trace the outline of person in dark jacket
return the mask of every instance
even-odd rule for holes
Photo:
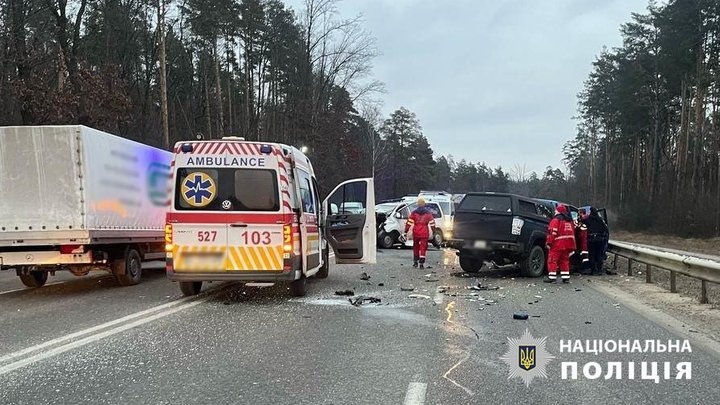
[[[603,219],[598,213],[597,208],[591,207],[589,214],[583,217],[583,222],[587,228],[590,265],[590,272],[594,275],[601,275],[604,273],[603,268],[603,263],[605,259],[605,251],[609,238],[609,230],[607,225]]]

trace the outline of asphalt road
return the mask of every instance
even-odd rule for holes
[[[182,299],[177,285],[166,280],[161,269],[146,272],[145,282],[133,287],[119,287],[112,278],[100,275],[77,278],[66,274],[51,278],[47,287],[27,291],[12,272],[0,272],[0,404],[47,403],[126,403],[381,404],[554,403],[607,403],[610,398],[621,403],[719,403],[720,395],[717,388],[720,354],[693,343],[693,353],[593,354],[560,353],[559,339],[684,339],[594,288],[591,278],[573,278],[571,285],[545,285],[538,279],[519,278],[513,269],[485,270],[476,277],[462,277],[451,251],[430,251],[430,269],[414,269],[409,266],[410,251],[388,250],[379,252],[377,266],[335,265],[328,279],[311,281],[306,298],[289,298],[286,286],[251,287],[234,284],[215,284],[204,287],[204,293],[196,299]],[[547,337],[547,350],[556,357],[547,368],[548,378],[535,379],[527,388],[520,379],[508,379],[509,368],[500,358],[508,349],[508,337],[519,338],[527,328],[534,337]],[[636,380],[589,379],[561,380],[560,361],[597,362],[604,366],[611,361],[638,362]],[[658,383],[640,379],[640,361],[692,362],[692,380],[662,380]],[[355,307],[334,291],[346,289],[383,300],[379,303]],[[465,287],[479,283],[500,289],[476,292]],[[513,311],[525,310],[532,316],[527,320],[513,320]],[[372,277],[367,282],[359,278],[364,271]],[[415,287],[413,292],[401,291],[401,287]],[[437,286],[446,286],[446,293],[437,292]],[[410,298],[413,293],[428,297]]]

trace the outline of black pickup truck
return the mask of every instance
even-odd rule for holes
[[[512,194],[483,192],[481,193],[468,193],[459,204],[454,218],[452,239],[447,243],[451,247],[457,249],[461,268],[466,272],[473,273],[481,269],[484,261],[491,261],[499,265],[503,265],[515,263],[519,264],[522,276],[539,277],[544,274],[546,259],[545,243],[548,225],[553,215],[553,206],[547,202]]]

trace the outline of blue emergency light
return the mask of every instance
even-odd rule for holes
[[[261,145],[260,150],[261,153],[268,154],[272,153],[272,147],[269,145]]]
[[[182,152],[184,153],[188,153],[193,151],[193,145],[188,143],[184,143],[186,144],[182,144],[181,149]]]

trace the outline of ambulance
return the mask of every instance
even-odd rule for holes
[[[172,164],[172,200],[165,227],[166,272],[170,280],[178,282],[183,295],[197,295],[201,290],[203,282],[226,281],[249,282],[288,282],[291,296],[303,296],[306,292],[306,281],[309,277],[328,278],[332,248],[336,263],[367,264],[376,262],[376,236],[373,178],[352,179],[339,184],[324,201],[320,199],[318,183],[310,159],[297,148],[281,144],[246,141],[242,138],[227,137],[220,140],[178,142],[175,146]]]

